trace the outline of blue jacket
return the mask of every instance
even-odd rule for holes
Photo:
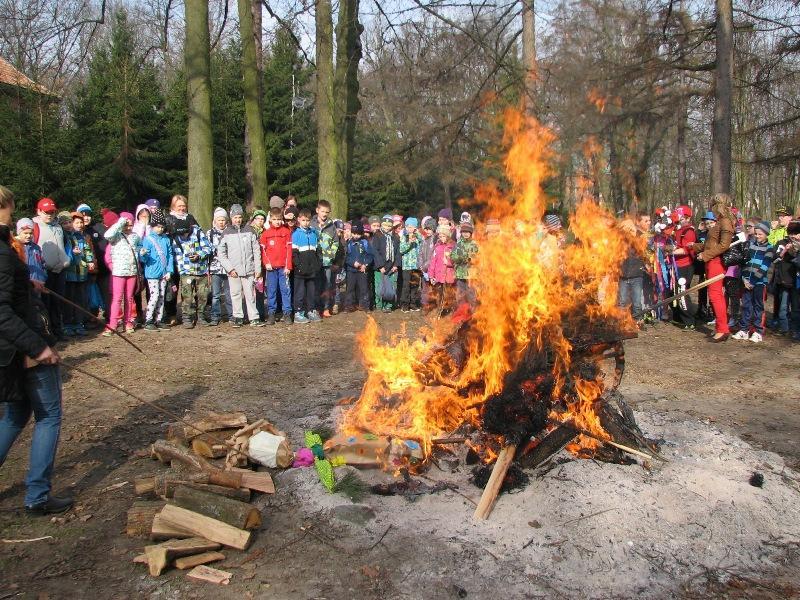
[[[317,231],[311,228],[305,229],[298,227],[292,234],[292,265],[295,273],[295,277],[306,278],[312,278],[316,277],[322,266],[321,255],[321,251],[319,247],[319,239]]]
[[[163,278],[165,274],[170,274],[174,272],[173,263],[173,254],[171,241],[168,235],[162,234],[160,235],[152,232],[144,239],[140,253],[141,257],[141,261],[144,266],[144,278],[156,280]]]
[[[374,263],[374,253],[371,245],[367,240],[363,238],[359,240],[349,240],[347,244],[347,248],[345,260],[347,272],[356,272],[359,270],[354,265],[355,261],[367,266],[367,268],[371,268]]]
[[[770,266],[775,258],[775,247],[770,245],[768,241],[761,244],[752,239],[749,246],[748,251],[749,260],[742,270],[742,279],[748,282],[752,285],[766,285],[768,282],[767,274]]]
[[[31,241],[31,242],[24,244],[24,246],[29,274],[31,280],[45,283],[47,279],[47,274],[41,248],[35,242]]]

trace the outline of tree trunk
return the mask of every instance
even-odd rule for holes
[[[218,520],[241,529],[256,529],[260,527],[262,520],[260,511],[251,504],[204,491],[181,486],[175,490],[173,498],[175,505]]]
[[[188,194],[193,214],[204,228],[210,227],[213,208],[213,146],[211,122],[210,83],[210,49],[208,15],[208,0],[186,0],[185,5],[186,33],[185,54],[188,102],[187,148]]]
[[[524,88],[524,104],[526,112],[529,116],[535,116],[535,99],[537,68],[535,25],[535,0],[522,0],[522,17],[523,57],[524,75],[525,79]]]
[[[625,204],[624,193],[621,178],[621,166],[615,138],[616,127],[612,126],[609,130],[608,136],[609,152],[609,163],[610,181],[611,203],[615,212],[623,209]]]
[[[333,202],[341,186],[338,168],[338,146],[334,122],[334,84],[333,61],[333,29],[331,0],[318,0],[316,6],[316,108],[319,173],[318,182],[318,198]],[[333,214],[338,215],[338,206],[333,205]]]
[[[677,131],[676,142],[677,164],[677,178],[679,202],[683,205],[688,203],[687,176],[687,153],[686,138],[688,111],[688,100],[682,100],[679,106],[677,118]],[[680,78],[683,79],[683,73]]]
[[[716,56],[714,98],[714,115],[712,137],[712,193],[720,193],[731,194],[731,177],[732,149],[731,145],[732,131],[732,98],[734,50],[733,45],[733,23],[732,0],[716,0]]]
[[[359,0],[341,0],[336,30],[337,57],[334,84],[334,94],[335,120],[339,144],[338,165],[342,186],[338,195],[333,198],[333,213],[346,219],[350,192],[352,188],[352,162],[355,139],[356,119],[361,106],[358,96],[359,90],[358,69],[362,54],[360,38],[363,28],[359,21]]]
[[[238,9],[242,50],[242,69],[246,127],[245,140],[246,171],[250,180],[251,197],[247,198],[247,203],[262,206],[267,201],[266,148],[262,115],[260,72],[258,65],[258,50],[254,35],[253,0],[238,0]],[[249,157],[250,164],[246,165]]]
[[[192,212],[202,226],[207,229],[211,224],[211,215],[214,205],[214,166],[213,143],[211,132],[211,48],[208,31],[208,0],[186,0],[186,85],[189,98],[189,118],[186,143],[188,154],[187,160],[189,185],[189,202],[191,202]]]

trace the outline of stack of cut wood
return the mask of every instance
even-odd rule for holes
[[[253,492],[272,494],[275,490],[270,473],[249,470],[246,452],[249,438],[260,431],[277,432],[268,421],[261,419],[249,425],[244,413],[209,413],[202,418],[190,422],[170,425],[166,440],[158,440],[150,448],[151,457],[173,467],[168,471],[135,480],[135,493],[150,500],[138,500],[128,512],[127,531],[128,536],[148,538],[153,541],[133,562],[148,564],[151,575],[158,576],[171,565],[179,569],[192,569],[188,577],[227,585],[232,574],[205,566],[209,563],[226,559],[221,547],[243,550],[250,544],[253,531],[261,527],[261,512],[249,502]],[[231,460],[232,454],[244,459]]]

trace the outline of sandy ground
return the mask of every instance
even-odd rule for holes
[[[447,475],[433,468],[427,475],[456,483],[460,489],[421,497],[414,504],[402,498],[369,496],[356,508],[344,496],[327,494],[308,469],[276,474],[277,494],[257,500],[266,518],[255,542],[246,553],[231,552],[219,567],[235,573],[226,589],[190,581],[174,570],[155,580],[131,560],[143,542],[124,536],[125,512],[134,500],[132,478],[158,472],[159,465],[134,453],[162,435],[168,418],[80,375],[65,374],[65,420],[56,473],[56,490],[70,489],[79,504],[65,520],[29,519],[21,510],[29,429],[0,471],[0,530],[5,540],[51,535],[53,539],[25,544],[0,543],[0,597],[84,597],[88,588],[98,597],[421,598],[495,597],[501,584],[504,597],[787,597],[795,594],[800,578],[798,477],[791,467],[799,466],[797,345],[776,337],[759,346],[746,341],[710,345],[703,334],[658,325],[627,344],[627,370],[622,390],[649,436],[664,438],[668,463],[652,470],[561,458],[554,468],[540,474],[520,493],[502,496],[489,522],[475,525],[469,517],[480,491],[469,483],[466,470]],[[140,355],[116,339],[95,338],[68,345],[64,356],[176,411],[232,408],[278,423],[298,443],[303,430],[329,421],[339,397],[357,394],[365,373],[354,356],[354,334],[364,326],[364,315],[343,315],[318,325],[232,330],[225,326],[215,329],[134,335],[147,354]],[[397,330],[408,315],[378,315],[385,327]],[[766,475],[763,490],[746,483],[754,469]],[[364,479],[382,479],[381,473],[363,473]]]

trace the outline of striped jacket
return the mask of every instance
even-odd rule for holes
[[[753,239],[749,245],[748,252],[749,260],[742,270],[742,279],[753,285],[766,285],[768,281],[767,276],[767,272],[775,257],[775,248],[767,242],[760,244]]]

